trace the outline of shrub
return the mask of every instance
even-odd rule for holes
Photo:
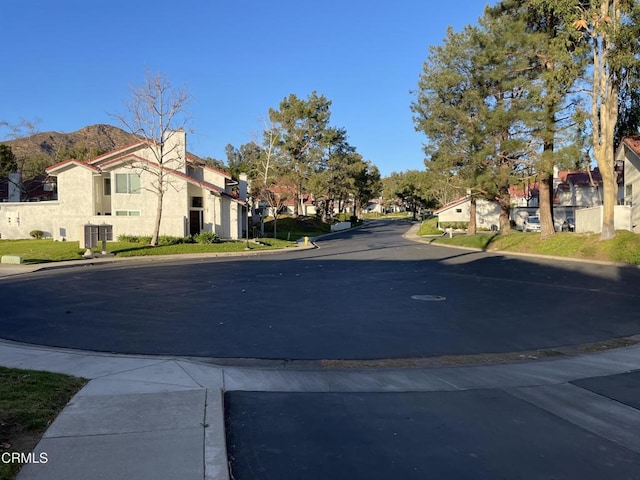
[[[203,244],[209,244],[218,243],[221,241],[219,236],[214,232],[201,232],[201,233],[194,235],[193,239],[198,243]]]
[[[468,222],[443,222],[439,224],[439,227],[443,229],[451,228],[455,230],[460,229],[466,229],[468,226]]]
[[[119,235],[118,240],[118,241],[123,242],[129,243],[148,244],[150,243],[151,237],[149,236],[145,236],[125,235]]]
[[[32,238],[37,239],[42,239],[44,236],[44,232],[40,230],[32,230],[29,234]]]
[[[158,245],[174,245],[186,243],[192,243],[191,237],[185,237],[187,238],[162,235],[158,237]]]

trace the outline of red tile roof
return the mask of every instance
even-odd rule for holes
[[[640,156],[640,136],[631,136],[623,138],[622,142],[626,145],[639,156]]]
[[[65,168],[68,166],[80,166],[86,168],[95,172],[95,173],[99,173],[100,169],[89,164],[75,159],[69,159],[50,166],[45,169],[45,172],[48,174],[55,175],[54,171],[55,172]]]

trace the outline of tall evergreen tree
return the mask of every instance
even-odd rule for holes
[[[528,58],[513,53],[522,51],[524,25],[522,21],[484,15],[477,27],[469,26],[459,33],[449,30],[443,46],[432,47],[420,78],[416,99],[412,105],[417,130],[425,133],[429,141],[425,149],[428,162],[436,153],[440,162],[447,162],[450,170],[460,177],[473,194],[496,200],[500,206],[500,231],[509,232],[510,195],[509,188],[515,177],[527,164],[536,148],[530,134],[533,96],[530,87],[531,66]]]
[[[532,133],[541,140],[542,148],[538,153],[531,151],[532,167],[538,180],[542,237],[545,238],[554,234],[553,205],[553,169],[562,155],[559,150],[573,147],[567,139],[572,138],[572,128],[576,126],[575,106],[571,93],[579,77],[584,73],[586,56],[585,42],[582,41],[582,35],[573,28],[567,28],[567,21],[575,16],[576,0],[504,0],[495,7],[488,9],[488,14],[494,18],[503,17],[506,21],[523,22],[522,40],[519,44],[521,50],[512,54],[528,59],[531,69],[529,77],[531,83],[527,88],[531,91],[534,102],[530,107],[538,114],[530,118]]]
[[[322,157],[322,140],[329,126],[331,101],[313,91],[306,100],[301,100],[294,93],[282,100],[278,110],[269,109],[269,119],[280,133],[278,145],[287,160],[287,171],[294,185],[295,208],[294,215],[299,215],[301,194],[307,185],[309,179],[316,170],[319,162]]]

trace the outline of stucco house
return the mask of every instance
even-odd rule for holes
[[[580,208],[602,205],[602,178],[599,169],[595,168],[591,172],[583,171],[556,171],[554,175],[554,205],[560,206]]]
[[[99,156],[86,162],[70,159],[51,166],[46,171],[49,176],[57,178],[57,200],[30,203],[12,202],[0,203],[0,236],[4,239],[28,238],[30,230],[42,230],[46,237],[63,240],[82,240],[85,224],[108,224],[113,226],[114,240],[120,235],[151,235],[155,219],[157,195],[153,191],[158,181],[158,164],[154,152],[160,147],[140,141]],[[246,177],[236,182],[226,173],[210,167],[186,151],[186,132],[177,131],[168,133],[163,144],[164,151],[170,153],[165,164],[166,178],[160,234],[182,237],[205,231],[213,231],[223,238],[234,239],[241,238],[246,224]]]
[[[623,139],[616,153],[616,164],[623,164],[624,180],[625,181],[621,182],[618,196],[620,204],[626,206],[630,209],[631,225],[631,230],[636,233],[640,233],[640,136],[631,136]]]
[[[575,216],[575,210],[602,205],[601,192],[602,178],[597,168],[593,172],[554,171],[554,217],[557,231],[561,228],[563,222],[566,218]],[[527,216],[539,214],[539,187],[537,183],[524,186],[514,185],[510,187],[511,209],[511,219],[515,224],[515,228],[521,228],[524,220]],[[470,200],[466,196],[456,200],[433,212],[439,216],[439,223],[469,222]],[[478,200],[477,207],[477,224],[479,228],[489,228],[493,225],[498,225],[500,209],[496,201]]]
[[[438,216],[438,225],[446,225],[454,223],[468,223],[470,217],[471,201],[469,195],[455,200],[432,212]],[[495,229],[499,224],[500,208],[497,202],[481,199],[476,200],[476,223],[478,228],[485,229]]]

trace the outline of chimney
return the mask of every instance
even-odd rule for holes
[[[246,173],[240,173],[239,178],[239,186],[238,184],[239,192],[239,198],[246,201],[247,199],[248,187],[248,178]]]
[[[21,174],[16,172],[8,174],[8,195],[7,202],[21,202],[22,181]]]
[[[166,166],[186,174],[186,132],[182,129],[172,131],[167,131],[164,136],[164,147],[163,151],[164,155],[164,159]]]

